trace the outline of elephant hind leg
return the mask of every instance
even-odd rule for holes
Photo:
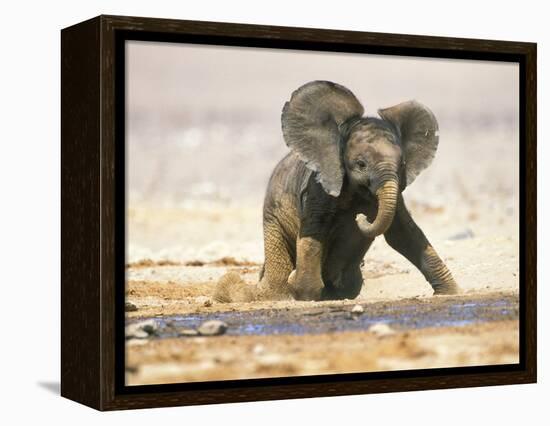
[[[264,240],[265,262],[260,272],[260,281],[258,285],[251,285],[246,283],[237,272],[230,272],[221,277],[217,284],[214,294],[214,300],[221,303],[244,302],[249,302],[259,300],[285,300],[292,299],[288,283],[289,276],[294,268],[293,258],[283,232],[277,224],[270,224],[268,223],[264,225]]]
[[[250,285],[245,282],[238,273],[233,271],[225,274],[220,278],[216,286],[213,297],[215,301],[222,303],[243,302],[249,302],[256,299],[256,291],[255,286]]]
[[[291,273],[295,267],[295,255],[293,255],[295,248],[291,245],[296,241],[290,242],[281,226],[276,223],[264,222],[264,243],[265,261],[261,273],[257,296],[258,300],[288,300],[292,298],[288,282]]]

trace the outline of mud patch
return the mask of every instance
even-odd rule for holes
[[[373,324],[384,323],[398,330],[445,327],[455,327],[492,321],[517,320],[519,312],[517,295],[496,295],[492,297],[459,299],[455,298],[447,298],[428,300],[413,299],[400,302],[383,302],[363,304],[364,313],[359,315],[352,313],[351,306],[327,306],[322,308],[274,309],[260,309],[252,311],[207,313],[166,316],[155,319],[159,326],[158,337],[177,337],[176,329],[195,329],[205,321],[218,320],[228,324],[227,334],[236,336],[245,335],[263,335],[284,334],[303,335],[368,330]],[[128,320],[129,325],[137,320]]]

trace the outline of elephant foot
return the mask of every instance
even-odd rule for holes
[[[434,291],[433,295],[435,296],[444,295],[456,295],[461,293],[462,292],[459,286],[453,281],[453,282],[441,284],[432,284]]]
[[[213,297],[214,300],[220,303],[249,302],[255,300],[256,300],[256,286],[248,285],[237,272],[230,272],[223,275],[219,280],[216,286]]]
[[[461,291],[459,287],[452,276],[452,274],[431,245],[428,245],[425,250],[422,256],[422,265],[421,269],[434,290],[434,295],[455,295],[460,293]]]
[[[289,288],[295,300],[306,301],[320,301],[322,298],[322,294],[324,287],[323,283],[321,279],[313,279],[306,276],[299,276],[298,277],[294,270],[290,275],[288,281]]]

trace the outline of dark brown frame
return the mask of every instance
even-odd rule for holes
[[[61,161],[62,194],[61,201],[62,222],[61,367],[61,395],[100,410],[106,410],[338,395],[527,383],[536,382],[536,43],[448,38],[204,22],[112,16],[100,16],[61,31],[62,62],[61,119],[62,138]],[[398,55],[512,61],[520,64],[520,308],[520,364],[505,366],[488,366],[411,371],[266,379],[125,388],[120,382],[121,355],[117,348],[122,339],[124,315],[123,305],[124,259],[124,233],[121,229],[124,213],[124,158],[123,135],[124,106],[115,100],[123,96],[124,61],[119,52],[126,39],[333,51],[376,53]]]

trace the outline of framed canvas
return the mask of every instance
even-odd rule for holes
[[[536,43],[465,39],[112,16],[100,16],[62,30],[62,171],[62,363],[61,395],[102,410],[528,383],[536,382]]]

